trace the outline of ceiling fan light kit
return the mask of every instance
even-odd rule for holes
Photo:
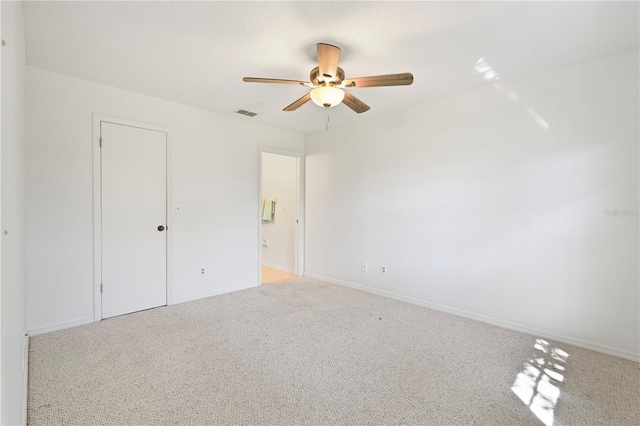
[[[329,108],[343,103],[357,113],[362,113],[367,111],[371,108],[349,92],[345,92],[343,88],[360,88],[405,85],[411,85],[413,81],[413,74],[407,73],[393,74],[346,79],[344,71],[338,67],[340,48],[329,44],[317,43],[318,67],[311,70],[309,82],[293,80],[246,77],[242,80],[248,82],[301,85],[312,88],[310,92],[283,109],[283,111],[293,111],[311,100],[317,105],[325,108]]]
[[[313,89],[310,93],[311,99],[315,104],[319,106],[328,108],[333,107],[339,104],[343,101],[345,95],[344,91],[331,85],[324,85]]]

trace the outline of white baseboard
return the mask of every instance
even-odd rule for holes
[[[87,318],[76,319],[78,320],[67,321],[39,327],[29,328],[28,332],[29,336],[34,336],[47,333],[61,330],[78,326],[89,324],[94,322],[94,317],[85,317]]]
[[[78,326],[94,323],[95,322],[93,316],[76,320],[57,323],[49,325],[31,328],[28,331],[29,336],[35,336]],[[200,299],[213,296],[260,286],[255,284],[248,285],[222,288],[207,292],[197,294],[175,299],[167,305],[171,305]]]
[[[296,273],[295,272],[294,268],[284,266],[275,264],[268,262],[264,262],[263,260],[262,265],[271,268],[276,269],[287,272],[294,273]]]
[[[399,294],[383,290],[376,289],[353,283],[341,280],[310,273],[305,273],[306,277],[312,278],[347,287],[402,301],[435,310],[474,320],[483,322],[503,328],[528,334],[538,337],[546,338],[590,350],[636,362],[640,362],[640,354],[606,346],[595,343],[572,338],[541,330],[534,329],[523,325],[505,321],[479,314],[454,308]]]
[[[172,299],[171,305],[192,301],[214,296],[233,292],[261,286],[258,284],[251,284],[253,285],[236,286],[223,288],[197,294],[184,297],[176,298]]]
[[[29,346],[29,336],[25,329],[24,343],[23,346],[23,374],[24,378],[23,389],[23,414],[22,425],[27,425],[27,414],[28,392],[28,386]]]

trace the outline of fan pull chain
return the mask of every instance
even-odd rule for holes
[[[330,118],[329,113],[327,113],[326,129],[327,132],[329,130],[329,126]]]

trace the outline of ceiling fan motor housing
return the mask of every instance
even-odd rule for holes
[[[339,84],[344,80],[345,74],[342,68],[338,67],[337,72],[335,77],[320,75],[319,71],[319,67],[316,67],[311,70],[310,75],[310,80],[315,86],[320,85],[324,83],[328,83]]]

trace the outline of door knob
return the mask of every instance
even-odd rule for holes
[[[165,227],[161,225],[157,227],[158,231],[164,231],[165,229]]]

